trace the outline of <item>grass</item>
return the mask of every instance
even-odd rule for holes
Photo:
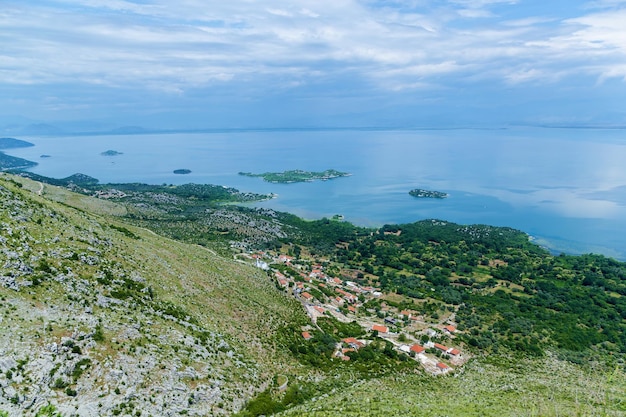
[[[61,337],[69,337],[79,329],[96,341],[95,346],[88,347],[85,339],[71,354],[76,363],[74,380],[80,380],[81,389],[53,401],[88,401],[80,396],[91,387],[102,386],[97,376],[107,372],[106,361],[115,363],[117,357],[136,357],[139,364],[146,358],[156,364],[141,370],[143,381],[159,380],[173,372],[178,363],[194,365],[200,381],[220,384],[219,413],[233,411],[245,398],[270,383],[277,370],[289,374],[304,372],[302,368],[285,350],[274,336],[285,323],[306,319],[298,303],[277,291],[271,279],[261,270],[218,256],[204,248],[161,237],[144,229],[120,223],[118,218],[109,219],[116,206],[109,202],[75,194],[47,184],[41,197],[37,192],[40,188],[37,183],[17,177],[15,181],[25,184],[21,188],[2,176],[0,183],[3,198],[0,210],[0,221],[13,232],[2,245],[16,249],[17,256],[32,264],[41,278],[39,284],[16,291],[0,286],[0,295],[9,302],[2,301],[3,325],[0,329],[0,344],[7,355],[20,358],[25,351],[35,351],[53,342],[59,344]],[[120,297],[108,306],[99,304],[98,297],[109,297],[115,294]],[[86,307],[91,308],[93,320],[82,317]],[[196,382],[186,377],[180,380],[192,387]],[[14,271],[1,269],[0,273],[7,276]],[[13,336],[15,328],[19,328],[19,339]],[[16,386],[19,391],[28,387]],[[162,314],[167,310],[176,314]],[[135,333],[130,331],[140,324]]]
[[[335,394],[319,398],[280,414],[286,416],[398,416],[415,415],[464,416],[626,416],[626,379],[623,370],[601,370],[585,369],[549,356],[540,360],[532,359],[511,360],[504,358],[497,364],[479,360],[469,363],[459,375],[435,378],[416,374],[389,377],[368,381],[338,390]]]

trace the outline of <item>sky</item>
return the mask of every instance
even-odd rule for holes
[[[626,0],[317,0],[313,1],[251,0],[0,0],[0,133],[35,123],[45,123],[70,129],[85,130],[123,126],[142,126],[148,128],[317,127],[428,127],[493,126],[516,124],[584,126],[626,126]]]

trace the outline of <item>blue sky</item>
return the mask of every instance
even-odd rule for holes
[[[180,0],[2,0],[0,10],[0,129],[38,121],[77,128],[134,125],[161,128],[316,126],[483,126],[521,123],[573,125],[626,125],[626,0],[403,0],[228,1]]]

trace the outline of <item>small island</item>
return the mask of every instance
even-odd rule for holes
[[[124,153],[113,150],[108,150],[106,151],[101,153],[101,155],[106,156],[114,156],[121,155]]]
[[[182,174],[180,175],[190,174],[192,171],[188,169],[177,169],[172,172],[175,174]]]
[[[409,190],[409,194],[414,197],[419,198],[428,198],[443,199],[448,197],[448,194],[443,192],[437,191],[433,191],[421,189],[414,189],[410,191]]]
[[[239,172],[239,175],[251,177],[262,177],[266,182],[279,183],[311,182],[315,180],[320,180],[324,181],[342,177],[346,177],[351,175],[350,173],[342,172],[332,169],[321,172],[312,172],[301,170],[293,170],[276,173],[267,172],[260,174],[256,174],[248,172]]]
[[[39,156],[41,157],[39,158],[49,158],[52,156],[47,154],[43,154]]]

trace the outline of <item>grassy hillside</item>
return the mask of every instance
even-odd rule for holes
[[[334,416],[383,416],[387,417],[415,415],[462,416],[626,416],[626,375],[620,370],[609,372],[583,369],[570,363],[550,357],[540,359],[500,359],[496,362],[483,360],[470,362],[462,372],[452,377],[431,378],[420,375],[402,375],[366,381],[347,387],[338,387],[331,396],[323,396],[279,414],[285,416],[329,417]]]
[[[0,386],[0,410],[7,410],[12,415],[34,415],[35,411],[50,402],[65,415],[119,415],[134,410],[148,414],[185,413],[204,415],[228,414],[241,407],[244,401],[272,381],[279,363],[282,370],[289,370],[295,362],[285,355],[272,337],[285,322],[303,320],[303,314],[298,305],[277,291],[266,275],[257,269],[215,255],[204,248],[163,238],[148,231],[112,221],[106,217],[85,211],[110,212],[115,206],[47,185],[40,197],[41,185],[20,178],[4,176],[0,178],[0,249],[2,256],[0,272]],[[47,193],[63,204],[46,198]]]

